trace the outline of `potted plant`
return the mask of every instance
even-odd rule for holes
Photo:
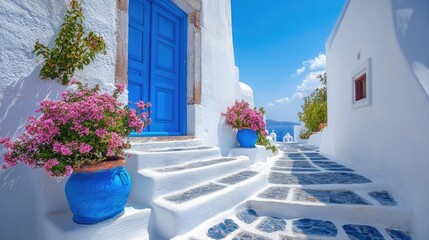
[[[251,109],[249,103],[243,100],[239,101],[237,100],[233,106],[227,108],[227,112],[221,114],[226,117],[226,123],[234,129],[237,129],[237,140],[239,141],[240,147],[251,148],[255,147],[258,140],[258,134],[266,136],[265,126],[265,122],[263,118],[263,111],[255,108]]]
[[[40,103],[41,107],[36,112],[42,113],[39,118],[32,116],[28,118],[29,123],[25,126],[26,132],[19,136],[15,141],[5,138],[0,139],[0,144],[3,144],[7,151],[4,155],[4,161],[3,168],[12,167],[21,162],[33,168],[43,168],[50,176],[61,177],[70,176],[67,181],[65,189],[66,196],[75,222],[83,224],[92,224],[112,218],[122,213],[129,194],[131,183],[129,175],[123,166],[125,162],[124,155],[124,149],[129,148],[129,143],[123,140],[133,131],[141,132],[150,122],[148,109],[151,103],[137,102],[137,109],[130,108],[118,101],[118,97],[124,90],[125,86],[118,84],[113,94],[101,93],[98,86],[90,89],[74,79],[70,84],[77,85],[77,89],[63,92],[60,100],[45,100]]]

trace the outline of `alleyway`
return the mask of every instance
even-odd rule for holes
[[[268,176],[268,186],[231,211],[220,215],[201,225],[191,233],[189,239],[256,239],[260,240],[271,239],[350,239],[354,240],[411,239],[410,235],[407,231],[410,227],[410,213],[406,205],[397,196],[392,196],[389,185],[381,179],[365,176],[319,153],[316,148],[310,146],[291,144],[279,144],[280,154],[268,162]]]

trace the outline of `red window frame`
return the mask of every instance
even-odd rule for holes
[[[355,79],[354,81],[355,95],[355,102],[366,98],[367,96],[366,91],[367,88],[366,73],[363,74]]]

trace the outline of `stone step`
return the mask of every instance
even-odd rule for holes
[[[297,240],[306,239],[325,239],[338,240],[353,239],[390,240],[412,240],[411,235],[407,229],[402,229],[382,222],[374,225],[366,223],[364,224],[356,223],[353,219],[345,222],[334,219],[330,216],[326,218],[305,217],[299,216],[295,218],[284,218],[262,213],[258,209],[247,208],[243,205],[237,207],[235,211],[231,211],[220,215],[203,223],[190,233],[174,239],[255,239],[262,240],[281,239],[288,240],[293,239]]]
[[[227,157],[225,158],[219,158],[202,161],[194,162],[168,167],[152,169],[142,169],[133,175],[133,184],[130,196],[135,201],[146,206],[151,206],[154,199],[158,198],[159,196],[185,189],[203,182],[218,178],[220,174],[222,175],[231,173],[251,167],[248,157]]]
[[[381,191],[385,189],[390,189],[389,184],[383,179],[376,176],[372,176],[371,179],[363,175],[348,171],[308,171],[309,169],[301,168],[303,169],[296,169],[292,171],[289,170],[285,171],[277,167],[272,167],[268,178],[269,184],[284,186],[299,188],[308,188],[326,190],[342,190],[346,189],[355,190],[361,190],[359,189],[368,190]]]
[[[291,188],[280,186],[274,186],[270,185],[265,189],[248,201],[248,206],[253,209],[257,209],[261,214],[285,218],[307,217],[320,218],[332,217],[337,220],[346,222],[352,220],[356,223],[365,224],[377,224],[381,222],[391,225],[409,229],[411,220],[411,214],[409,210],[403,202],[396,199],[386,191],[372,191],[330,190]]]
[[[141,138],[131,137],[133,138],[129,138],[131,142],[132,149],[136,150],[137,151],[146,151],[156,149],[163,149],[185,147],[192,147],[199,146],[203,145],[202,140],[193,138],[185,137],[158,137],[154,138],[152,137],[146,138],[148,137]],[[185,139],[174,140],[177,138],[183,138]],[[171,139],[169,140],[162,140],[164,139]]]
[[[74,223],[72,219],[72,213],[69,211],[48,215],[45,224],[45,239],[60,239],[64,240],[87,239],[95,240],[118,239],[130,240],[133,239],[149,239],[148,227],[151,214],[151,209],[134,207],[133,204],[127,204],[124,213],[119,217],[96,224],[90,225],[83,225]]]
[[[170,239],[175,236],[183,234],[189,231],[202,222],[221,212],[228,210],[252,195],[264,187],[267,183],[267,177],[266,173],[262,173],[250,170],[244,170],[218,179],[207,183],[165,196],[159,198],[155,200],[153,208],[158,231],[166,239]]]
[[[196,161],[212,159],[220,157],[220,149],[216,147],[200,145],[201,146],[181,147],[176,147],[143,151],[137,149],[131,148],[126,152],[129,156],[126,167],[132,171],[138,171],[142,169],[157,168],[172,166]]]

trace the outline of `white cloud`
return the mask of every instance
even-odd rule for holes
[[[302,73],[306,70],[306,67],[304,66],[296,70],[295,75],[296,76],[300,75]]]
[[[273,102],[267,104],[268,106],[273,107],[276,105],[284,105],[285,103],[289,103],[296,99],[301,99],[309,95],[317,88],[321,87],[322,85],[318,77],[319,75],[323,74],[326,70],[326,55],[321,53],[317,57],[304,61],[302,67],[296,70],[296,72],[291,76],[297,76],[306,71],[304,70],[310,69],[311,71],[307,73],[301,83],[297,86],[294,94],[290,97],[284,97],[277,99]]]
[[[293,100],[288,97],[284,97],[286,98],[282,98],[275,100],[275,103],[281,103],[292,102],[290,101]]]
[[[295,95],[296,94],[300,93],[307,94],[305,93],[310,93],[314,90],[322,85],[320,81],[317,77],[325,72],[324,70],[321,71],[319,71],[311,72],[305,76],[305,77],[301,83],[301,84],[297,86]]]
[[[309,59],[309,60],[303,62],[303,65],[305,65],[309,66],[310,70],[326,69],[326,55],[321,53],[318,56],[313,59]]]

